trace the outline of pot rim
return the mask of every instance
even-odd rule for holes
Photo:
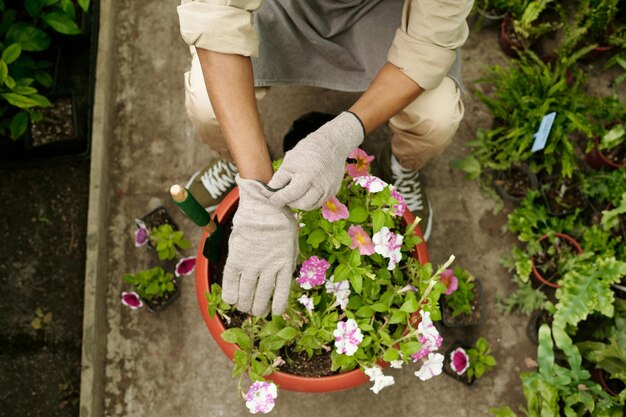
[[[626,164],[618,164],[612,161],[608,158],[606,156],[603,151],[599,149],[600,139],[597,137],[595,137],[595,144],[594,148],[597,152],[598,156],[604,164],[613,168],[626,168]]]
[[[289,374],[281,371],[276,371],[266,377],[276,383],[282,389],[290,391],[307,392],[333,392],[353,388],[368,382],[369,378],[363,373],[361,369],[357,369],[336,375],[321,377],[307,377]],[[218,314],[211,318],[208,312],[208,301],[205,294],[210,291],[210,279],[208,271],[209,261],[203,255],[203,244],[208,234],[204,232],[201,238],[198,250],[195,274],[196,294],[201,313],[208,328],[215,341],[227,357],[232,361],[236,351],[240,349],[236,344],[226,342],[220,337],[222,332],[226,330]],[[234,213],[239,197],[239,190],[236,186],[221,202],[211,217],[216,218],[223,224],[223,219],[227,218]],[[423,264],[429,262],[428,250],[419,223],[415,229],[415,233],[422,238],[422,242],[416,247],[415,257]],[[402,217],[410,224],[416,217],[407,209]]]
[[[532,269],[534,275],[540,282],[549,287],[557,289],[562,287],[560,285],[553,283],[549,281],[540,274],[536,267],[532,256],[530,258]],[[577,240],[568,234],[557,232],[554,235],[566,241],[577,251],[579,255],[583,253],[583,250]],[[539,244],[541,242],[549,237],[546,233],[538,240]]]

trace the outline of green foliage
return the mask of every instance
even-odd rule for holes
[[[213,283],[211,287],[210,291],[205,294],[208,302],[208,310],[211,317],[214,317],[216,313],[219,313],[221,317],[226,317],[228,322],[227,313],[231,310],[231,306],[222,300],[221,295],[222,290],[220,285]]]
[[[624,217],[626,214],[626,192],[621,196],[621,200],[619,206],[611,210],[603,211],[601,223],[604,229],[608,230],[626,227],[626,226],[620,222],[620,217]]]
[[[460,267],[454,267],[454,275],[458,280],[458,288],[449,295],[444,295],[446,303],[453,310],[452,317],[455,318],[462,314],[471,315],[472,311],[471,307],[475,297],[474,288],[475,284],[474,283],[475,279],[472,274]]]
[[[626,24],[618,17],[620,0],[578,0],[572,3],[572,8],[574,12],[572,18],[567,20],[565,27],[565,32],[561,47],[563,52],[570,52],[578,47],[582,45],[603,46],[608,45],[623,46],[624,39],[618,40],[625,35]]]
[[[40,121],[43,117],[40,109],[52,105],[42,92],[52,88],[53,80],[51,74],[52,64],[41,56],[41,52],[48,50],[51,44],[51,33],[56,32],[68,35],[74,35],[82,32],[76,22],[80,18],[75,0],[25,0],[21,5],[16,1],[12,5],[15,9],[3,7],[0,27],[0,136],[9,137],[15,141],[24,135],[30,122]],[[87,12],[90,0],[79,0],[78,5],[82,12]]]
[[[150,240],[157,252],[159,259],[164,260],[175,259],[178,253],[178,249],[183,250],[190,248],[190,242],[184,239],[184,233],[181,231],[175,231],[171,225],[167,224],[163,224],[151,230],[150,235]]]
[[[143,299],[150,300],[154,298],[162,298],[167,293],[175,292],[174,280],[174,276],[160,267],[156,267],[151,269],[142,271],[135,274],[125,274],[123,280],[132,285],[134,289]]]
[[[496,364],[496,360],[491,354],[491,349],[487,341],[484,337],[480,337],[477,341],[474,348],[468,349],[467,353],[469,357],[469,365],[467,372],[469,378],[479,378],[492,369]]]
[[[540,21],[540,17],[545,18],[548,11],[555,10],[553,0],[524,0],[520,1],[513,1],[514,7],[509,11],[513,20],[513,28],[516,34],[521,40],[525,40],[527,43],[531,43],[540,37],[561,27],[562,25],[556,18],[552,21]]]
[[[581,189],[584,195],[591,199],[595,200],[601,203],[608,202],[614,206],[618,206],[622,196],[626,191],[626,170],[621,170],[617,169],[612,171],[596,171],[589,173],[583,177]]]
[[[515,310],[518,310],[524,314],[529,315],[536,310],[543,309],[547,301],[547,297],[541,290],[533,288],[529,283],[525,283],[518,279],[514,279],[517,285],[517,289],[513,292],[505,299],[497,304],[498,310],[502,313],[511,313]]]

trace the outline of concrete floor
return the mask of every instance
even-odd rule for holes
[[[170,184],[183,181],[211,157],[211,151],[196,140],[184,109],[183,73],[189,64],[188,51],[179,34],[175,0],[120,1],[117,5],[112,75],[115,85],[113,142],[110,147],[110,216],[108,222],[108,274],[105,415],[130,417],[213,416],[246,415],[248,410],[236,391],[237,382],[230,377],[232,366],[213,341],[202,319],[197,305],[193,279],[188,277],[182,284],[182,296],[171,308],[157,315],[144,310],[134,312],[119,304],[119,293],[128,286],[122,282],[122,275],[150,266],[152,257],[147,249],[135,249],[133,243],[133,220],[158,205],[164,204],[193,241],[198,241],[199,231],[179,213],[170,201],[167,192]],[[493,203],[482,197],[475,183],[466,181],[461,173],[450,168],[450,162],[463,156],[466,151],[462,144],[472,139],[477,128],[492,122],[483,106],[468,93],[464,98],[466,115],[454,143],[442,157],[432,162],[423,172],[435,212],[433,233],[429,246],[432,262],[442,262],[451,254],[456,255],[458,264],[470,269],[483,281],[489,314],[488,322],[473,331],[445,332],[446,340],[450,342],[457,338],[472,340],[483,334],[493,346],[498,364],[495,370],[469,388],[444,375],[426,383],[420,382],[413,374],[412,368],[395,371],[396,385],[375,396],[365,386],[346,392],[318,395],[280,391],[275,416],[375,416],[384,415],[446,417],[451,416],[488,416],[488,407],[508,404],[516,410],[523,399],[518,373],[524,369],[524,357],[535,357],[535,349],[525,336],[526,318],[519,316],[500,316],[495,309],[495,293],[506,294],[511,288],[509,275],[497,262],[513,242],[512,237],[499,234],[506,217],[492,215]],[[294,118],[309,111],[340,112],[355,100],[356,95],[305,87],[275,87],[262,102],[260,108],[273,157],[280,156],[280,140]],[[473,32],[464,50],[464,78],[470,91],[483,66],[505,61],[499,51],[494,28]],[[386,138],[386,130],[382,129],[368,143],[373,146]]]

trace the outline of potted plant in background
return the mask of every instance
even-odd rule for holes
[[[456,266],[454,269],[448,269],[441,274],[441,281],[447,288],[442,297],[442,319],[445,326],[450,327],[458,327],[473,326],[481,324],[486,319],[486,315],[482,300],[482,287],[479,280],[466,270]]]
[[[547,208],[550,215],[555,216],[565,216],[574,213],[575,210],[581,210],[585,209],[588,203],[584,195],[581,190],[581,186],[579,178],[568,178],[557,175],[546,178],[542,181],[541,190]]]
[[[152,312],[160,311],[172,303],[179,293],[174,274],[167,272],[162,268],[158,266],[151,269],[142,271],[135,274],[126,274],[123,278],[127,283],[133,286],[134,292],[130,292],[122,293],[122,303],[133,309],[140,308],[144,302]]]
[[[470,348],[457,341],[447,350],[444,365],[444,372],[454,378],[467,385],[472,385],[476,379],[480,378],[487,372],[493,369],[496,364],[496,360],[491,354],[491,349],[487,341],[484,337],[480,337],[476,342],[475,347]]]
[[[517,57],[520,51],[529,49],[538,39],[548,33],[553,32],[562,26],[557,10],[557,4],[552,2],[552,0],[509,0],[508,15],[502,21],[499,40],[501,49],[508,55],[512,57]],[[550,18],[545,17],[551,14],[555,15]]]
[[[474,3],[474,7],[480,16],[478,23],[479,26],[485,23],[489,24],[498,22],[502,20],[507,14],[508,0],[478,0]]]
[[[208,263],[205,258],[200,259],[196,271],[196,291],[207,326],[224,352],[235,361],[233,376],[239,376],[241,392],[251,412],[267,412],[273,408],[277,385],[283,389],[312,392],[325,392],[354,387],[370,380],[375,393],[394,382],[393,376],[382,373],[385,366],[399,367],[412,361],[421,364],[415,375],[424,381],[440,373],[444,356],[436,352],[443,341],[432,321],[440,318],[438,299],[445,287],[437,278],[453,259],[433,273],[417,221],[406,209],[402,196],[392,187],[367,172],[370,158],[358,149],[350,156],[367,168],[358,173],[348,167],[348,172],[337,195],[332,197],[319,209],[308,212],[296,211],[301,226],[299,235],[300,247],[299,264],[286,312],[282,316],[250,317],[226,306],[220,298],[221,263]],[[237,190],[234,190],[215,211],[228,237],[230,220],[236,209]],[[241,387],[241,378],[245,373],[254,381],[247,391]]]
[[[560,288],[558,282],[569,268],[570,260],[574,257],[582,254],[583,251],[578,242],[571,236],[557,231],[553,236],[545,235],[541,237],[538,241],[542,249],[537,253],[532,255],[530,258],[532,265],[533,276],[537,279],[540,284],[553,288]]]

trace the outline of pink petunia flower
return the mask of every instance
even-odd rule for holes
[[[403,197],[395,188],[396,187],[391,187],[391,191],[390,195],[397,200],[398,200],[398,203],[393,205],[392,207],[392,211],[394,215],[398,216],[402,216],[407,208],[406,203]]]
[[[328,281],[326,281],[325,287],[327,293],[332,293],[336,298],[336,304],[340,305],[341,309],[345,310],[349,301],[349,297],[351,292],[348,280],[341,281],[336,283],[334,281],[334,275],[332,275]]]
[[[442,283],[446,286],[446,291],[443,293],[446,295],[450,295],[457,290],[458,286],[458,279],[454,275],[454,270],[449,268],[445,270],[440,274],[440,279]]]
[[[196,256],[190,256],[192,257],[181,258],[176,265],[175,271],[175,275],[178,277],[185,276],[191,274],[195,270],[196,262]]]
[[[350,225],[348,233],[352,240],[350,247],[352,249],[358,248],[360,255],[371,255],[375,253],[375,249],[371,239],[367,233],[364,230],[361,225]]]
[[[135,292],[122,292],[121,296],[121,300],[122,304],[128,307],[133,310],[139,309],[144,305],[139,295]]]
[[[295,281],[304,289],[308,290],[316,286],[324,284],[326,275],[326,271],[330,268],[330,264],[325,259],[321,259],[316,256],[311,256],[308,260],[304,261],[300,270],[300,276]]]
[[[361,186],[367,190],[371,193],[376,193],[382,191],[388,184],[376,176],[372,176],[368,175],[369,176],[363,176],[355,178],[354,181]]]
[[[296,300],[301,303],[309,313],[314,310],[314,307],[313,298],[303,295]]]
[[[430,353],[427,360],[425,360],[422,366],[419,371],[415,372],[415,374],[420,380],[425,381],[430,379],[435,376],[439,375],[442,372],[444,356],[438,353]]]
[[[348,208],[342,203],[334,196],[331,196],[327,201],[323,203],[322,208],[322,217],[328,221],[332,222],[343,219],[347,219],[349,216]]]
[[[277,388],[275,384],[271,382],[259,381],[255,381],[250,387],[244,398],[245,398],[247,407],[252,414],[261,413],[269,413],[275,407],[275,400],[277,397]]]
[[[337,323],[337,327],[332,334],[335,338],[335,345],[337,353],[349,356],[354,355],[363,339],[363,336],[359,327],[354,319],[348,319],[345,321],[341,321]]]
[[[374,160],[374,156],[369,156],[366,152],[359,148],[356,148],[348,157],[348,158],[357,160],[355,161],[357,162],[346,165],[346,169],[348,173],[352,178],[356,178],[361,176],[365,176],[369,175],[369,169],[370,163]]]
[[[443,340],[431,319],[429,312],[421,311],[422,320],[418,326],[418,330],[421,334],[419,340],[422,345],[419,351],[412,355],[411,354],[411,359],[415,362],[426,357],[431,353],[439,349],[443,341]]]
[[[380,231],[374,234],[372,239],[375,246],[375,252],[389,259],[387,270],[393,270],[400,261],[402,256],[401,251],[403,236],[399,234],[395,234],[386,227],[382,227]]]
[[[141,247],[145,245],[149,240],[150,236],[149,232],[144,222],[137,221],[136,226],[137,226],[135,230],[135,242],[134,242],[136,247]]]
[[[462,347],[459,347],[453,351],[450,356],[450,365],[453,371],[458,375],[462,375],[466,372],[469,367],[470,363],[469,357],[466,352]]]

